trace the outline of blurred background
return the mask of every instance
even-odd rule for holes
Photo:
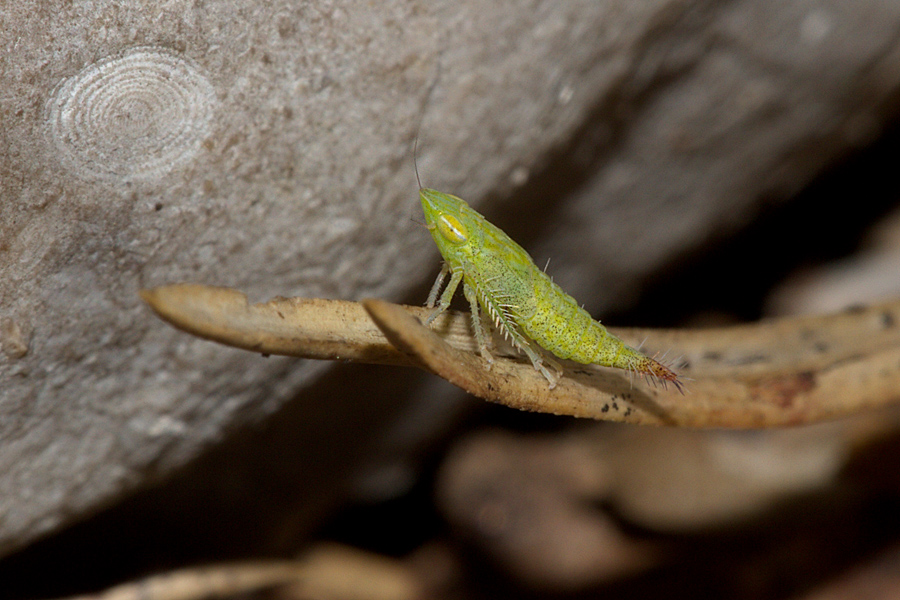
[[[0,7],[0,196],[0,598],[51,598],[93,593],[153,574],[227,561],[300,559],[308,587],[204,588],[202,577],[195,597],[450,598],[545,597],[572,598],[895,598],[900,591],[900,484],[895,410],[860,415],[838,422],[771,431],[700,431],[637,427],[515,412],[474,399],[435,377],[407,369],[262,357],[189,337],[156,319],[137,297],[137,289],[182,281],[234,286],[258,301],[277,295],[357,299],[369,296],[422,305],[440,260],[419,220],[411,147],[420,123],[419,165],[424,185],[460,195],[513,237],[598,319],[622,326],[699,327],[836,311],[899,296],[900,208],[894,162],[900,148],[900,8],[890,3],[791,2],[499,2],[422,3],[399,1],[366,6],[339,2],[223,3],[139,2],[44,9],[26,4]],[[156,600],[183,597],[166,587],[131,593]]]

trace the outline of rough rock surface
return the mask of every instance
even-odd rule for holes
[[[552,255],[554,276],[594,310],[616,307],[650,273],[705,240],[740,225],[763,199],[786,198],[836,158],[875,137],[892,114],[900,84],[900,4],[890,1],[700,1],[460,2],[158,2],[136,0],[128,3],[4,3],[0,10],[0,420],[0,552],[7,553],[172,472],[240,426],[274,413],[324,369],[324,365],[260,357],[189,338],[157,321],[136,297],[141,287],[187,280],[238,287],[260,300],[273,295],[398,298],[436,273],[436,252],[409,216],[418,214],[410,147],[422,120],[419,168],[426,185],[466,196],[543,260]],[[319,445],[335,444],[339,432],[322,432]]]

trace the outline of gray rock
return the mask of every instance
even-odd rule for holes
[[[786,198],[839,156],[877,136],[900,84],[900,5],[890,1],[617,2],[298,2],[200,3],[189,2],[67,3],[39,9],[29,3],[5,3],[0,10],[0,266],[0,554],[7,553],[170,475],[235,430],[273,414],[324,371],[325,365],[261,357],[190,338],[155,319],[136,297],[139,288],[185,280],[233,286],[262,299],[275,295],[399,299],[434,276],[439,261],[426,234],[409,219],[419,214],[410,147],[422,121],[419,164],[424,184],[466,197],[529,248],[538,262],[554,257],[551,273],[596,312],[624,304],[645,278],[680,254],[747,221],[763,198]],[[317,447],[353,442],[323,430]],[[310,410],[328,414],[329,407],[309,399]],[[402,401],[383,407],[400,418]]]

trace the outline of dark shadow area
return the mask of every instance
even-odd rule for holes
[[[745,229],[729,238],[695,253],[659,273],[653,282],[649,282],[637,304],[629,310],[607,316],[610,322],[649,327],[673,327],[688,320],[694,315],[711,312],[733,315],[742,321],[757,321],[762,315],[763,303],[768,293],[790,273],[802,267],[816,266],[851,255],[858,249],[861,241],[874,224],[900,204],[900,180],[897,176],[897,158],[900,154],[900,123],[896,123],[876,143],[836,165],[820,177],[792,201],[768,207]],[[684,290],[691,290],[690,296],[684,295]]]
[[[137,493],[109,509],[0,561],[0,599],[45,598],[102,589],[111,583],[186,564],[251,557],[293,555],[352,495],[348,489],[355,470],[377,458],[378,437],[417,394],[427,375],[414,369],[365,365],[338,365],[258,427],[227,433],[227,443],[214,448],[160,485]]]

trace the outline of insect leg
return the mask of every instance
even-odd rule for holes
[[[462,270],[452,273],[449,283],[441,296],[436,308],[426,320],[425,325],[427,326],[431,324],[435,318],[445,311],[449,306],[453,296],[463,277]],[[439,279],[443,279],[444,274],[442,269],[442,275],[439,275]]]
[[[522,335],[518,330],[513,327],[502,318],[503,329],[512,339],[514,345],[525,353],[532,363],[535,369],[541,372],[549,383],[549,389],[554,389],[562,376],[562,367],[555,361],[547,357],[542,356],[540,352],[533,347],[531,342]],[[554,371],[553,373],[544,365],[545,361]]]
[[[550,357],[544,356],[543,360],[547,365],[553,369],[553,373],[548,376],[548,372],[546,368],[540,368],[541,371],[550,384],[550,389],[554,388],[563,374],[563,370],[562,365]]]
[[[449,265],[445,262],[443,262],[441,270],[433,285],[426,302],[426,307],[430,308],[435,306],[441,286],[444,282],[449,271]]]
[[[472,287],[463,282],[463,292],[471,307],[472,326],[474,331],[481,355],[487,361],[489,368],[493,361],[493,357],[488,351],[486,342],[487,334],[479,309],[479,305],[476,291]]]
[[[562,375],[562,367],[555,361],[547,357],[543,357],[526,342],[519,346],[526,354],[531,361],[535,369],[541,372],[543,376],[547,379],[551,390],[555,388]],[[544,365],[545,361],[554,371],[552,372]]]

